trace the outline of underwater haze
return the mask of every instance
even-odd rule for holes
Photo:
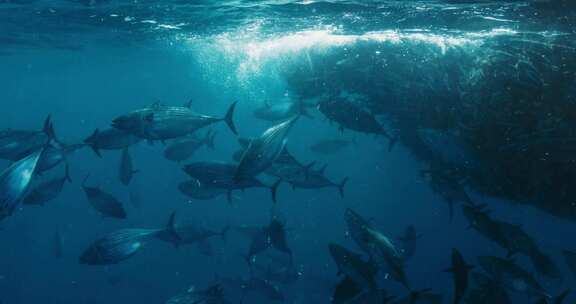
[[[125,0],[0,0],[0,249],[0,304],[108,304],[331,303],[395,304],[410,303],[515,304],[576,303],[576,117],[576,4],[569,0],[290,1],[268,0],[187,1]]]

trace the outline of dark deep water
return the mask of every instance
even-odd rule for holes
[[[194,112],[221,117],[233,101],[239,101],[234,116],[238,137],[222,122],[195,132],[201,137],[210,129],[216,132],[214,151],[202,146],[191,158],[179,164],[165,159],[162,152],[172,141],[139,142],[129,148],[136,173],[127,187],[117,177],[122,151],[102,151],[101,159],[87,146],[66,157],[72,180],[58,197],[42,206],[23,205],[0,223],[0,303],[162,303],[194,286],[201,290],[220,282],[230,303],[241,303],[243,284],[224,284],[220,278],[251,278],[244,256],[251,242],[235,228],[267,225],[275,214],[285,223],[297,279],[289,285],[267,280],[283,292],[286,303],[329,303],[335,287],[341,278],[328,250],[328,243],[337,243],[369,259],[351,239],[343,216],[347,208],[353,209],[394,242],[410,224],[421,234],[414,256],[405,261],[406,276],[414,290],[429,288],[445,297],[441,303],[453,303],[453,277],[442,271],[450,266],[451,248],[457,248],[476,272],[485,273],[476,256],[495,256],[507,259],[507,250],[474,229],[461,208],[472,205],[497,220],[520,226],[559,269],[554,275],[539,273],[526,254],[514,253],[512,261],[533,275],[551,297],[576,286],[576,276],[564,259],[563,250],[575,251],[576,190],[576,43],[575,6],[570,2],[416,1],[0,1],[0,129],[40,130],[45,117],[51,113],[58,139],[67,144],[82,143],[96,128],[107,129],[116,117],[156,102],[179,107],[191,99]],[[342,199],[335,188],[293,190],[287,181],[279,186],[275,208],[268,190],[260,188],[233,191],[231,206],[224,194],[212,200],[195,200],[178,191],[178,184],[189,179],[181,167],[197,161],[234,161],[232,156],[240,147],[236,138],[256,137],[275,123],[258,119],[252,112],[266,104],[287,104],[301,99],[309,105],[309,117],[300,117],[288,136],[287,149],[303,164],[315,163],[316,170],[327,164],[326,176],[336,183],[348,176]],[[174,210],[179,224],[190,223],[216,231],[231,226],[226,239],[210,238],[211,255],[203,254],[196,245],[175,246],[155,239],[146,242],[136,255],[115,265],[95,266],[79,264],[79,256],[95,240],[122,228],[163,228]],[[330,122],[315,105],[336,98],[368,111],[398,143],[388,152],[388,140],[383,136],[339,129],[340,122]],[[89,173],[88,185],[101,187],[121,201],[127,211],[127,219],[105,218],[89,205],[81,183]],[[451,221],[445,195],[422,171],[446,173],[450,181],[443,191],[465,190],[473,203],[456,201]],[[395,280],[385,279],[386,269],[381,270],[377,286],[398,297],[389,303],[399,303],[409,292]],[[340,150],[317,153],[310,146],[325,139],[343,139],[351,142]],[[538,303],[543,294],[532,296],[508,289],[512,303]],[[262,292],[247,292],[242,303],[275,303]],[[63,175],[63,164],[33,179],[33,184]],[[288,265],[284,256],[271,248],[257,256],[257,263],[267,255],[280,256],[282,267]],[[61,234],[62,258],[55,257],[55,233]],[[264,279],[277,263],[253,275]],[[276,180],[264,173],[257,175],[268,185]],[[461,303],[495,303],[466,298]],[[471,278],[468,293],[479,286]],[[576,295],[572,294],[563,303],[575,303]],[[511,235],[506,244],[523,241]],[[3,159],[0,167],[7,168],[11,162]],[[139,197],[139,204],[131,203],[131,196]],[[503,238],[503,231],[492,232]]]

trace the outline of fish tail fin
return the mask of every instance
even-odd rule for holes
[[[277,192],[278,188],[282,181],[282,179],[278,179],[270,188],[271,192],[272,200],[275,205],[277,202]]]
[[[389,139],[388,151],[391,152],[395,146],[399,139],[399,137],[397,134],[396,136],[390,137],[390,136],[388,137]]]
[[[173,237],[175,241],[180,241],[181,239],[180,235],[178,234],[176,228],[175,221],[176,211],[172,212],[170,216],[166,227],[166,231]]]
[[[230,224],[227,224],[222,230],[219,235],[220,235],[221,239],[221,240],[226,241],[227,239],[227,235],[231,227]]]
[[[191,109],[192,108],[193,100],[194,99],[190,98],[189,101],[184,104],[184,108],[185,107],[189,109]]]
[[[566,290],[561,293],[561,294],[554,298],[554,300],[553,304],[562,304],[565,298],[569,295],[571,291],[570,289],[566,289]]]
[[[98,128],[97,128],[92,134],[84,140],[84,143],[88,144],[96,155],[101,158],[102,156],[99,149],[97,138],[98,137],[100,132]]]
[[[65,177],[66,181],[69,181],[67,182],[72,183],[72,180],[70,176],[69,169],[69,165],[70,164],[66,163],[65,168]]]
[[[339,192],[340,196],[343,197],[344,197],[344,188],[349,179],[350,178],[346,177],[337,185]]]
[[[215,146],[214,141],[216,134],[216,132],[213,132],[212,130],[206,133],[204,141],[207,147],[212,150],[215,150]]]
[[[52,123],[51,119],[51,115],[49,115],[45,118],[43,126],[43,131],[48,137],[49,138],[48,141],[49,142],[53,141],[59,144],[61,144],[61,143],[57,138],[55,133],[53,121]]]
[[[224,120],[228,126],[231,131],[236,135],[238,135],[238,133],[235,125],[233,119],[234,112],[237,104],[239,102],[234,102],[229,108],[224,118]]]

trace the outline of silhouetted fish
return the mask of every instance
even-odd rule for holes
[[[306,105],[302,100],[298,100],[293,102],[270,103],[266,103],[261,107],[257,108],[253,113],[254,117],[259,119],[268,121],[273,122],[283,121],[295,116],[303,115],[309,117],[311,116],[307,112],[308,105]]]
[[[192,156],[197,150],[203,146],[206,146],[214,151],[214,140],[215,134],[209,131],[208,131],[203,139],[201,139],[193,135],[182,138],[170,144],[164,151],[164,155],[166,159],[174,161],[179,162],[186,160]]]
[[[45,148],[41,148],[41,149],[12,164],[0,174],[0,220],[11,215],[20,203],[21,203],[33,177],[39,160],[42,155]]]
[[[37,167],[37,173],[41,174],[53,168],[66,161],[68,156],[86,145],[80,144],[67,145],[60,143],[55,143],[47,146],[43,154],[39,160]]]
[[[338,152],[352,144],[352,141],[340,139],[330,139],[328,140],[321,140],[310,146],[310,150],[313,152],[325,155],[330,155]]]
[[[112,233],[96,241],[89,246],[80,257],[79,260],[80,264],[95,265],[105,265],[116,264],[131,257],[140,250],[141,250],[145,241],[162,230],[154,229],[123,229]]]
[[[103,191],[98,187],[90,187],[86,186],[87,176],[82,185],[83,189],[90,204],[99,212],[105,217],[109,217],[121,219],[125,219],[127,215],[122,205],[115,197],[110,194]]]
[[[506,290],[497,282],[491,278],[481,273],[472,273],[472,277],[475,282],[476,288],[470,291],[466,299],[466,304],[485,304],[489,303],[508,304],[512,304],[509,296]]]
[[[175,220],[175,213],[172,213],[165,229],[157,234],[156,237],[161,240],[172,244],[176,247],[179,247],[183,245],[197,244],[198,245],[210,238],[218,236],[223,240],[225,240],[229,227],[225,227],[221,232],[217,232],[209,230],[193,224],[176,225]]]
[[[430,290],[426,289],[421,291],[415,291],[411,292],[409,296],[403,299],[393,302],[393,304],[443,304],[443,296],[440,294],[431,293]]]
[[[19,160],[32,153],[40,149],[52,138],[54,138],[53,126],[50,120],[50,115],[44,120],[44,126],[42,130],[22,130],[6,129],[0,131],[0,159],[5,159],[15,161]]]
[[[460,303],[462,300],[468,287],[469,272],[473,267],[469,265],[465,262],[463,257],[457,249],[453,249],[451,257],[451,267],[445,270],[445,271],[453,274],[454,290],[454,298],[453,303],[456,304]]]
[[[327,166],[325,166],[318,170],[313,170],[310,168],[300,174],[300,178],[292,178],[286,181],[290,183],[293,189],[301,188],[306,189],[317,189],[321,188],[332,187],[337,188],[341,197],[344,197],[344,188],[348,180],[348,177],[343,178],[340,183],[335,183],[329,180],[325,175],[325,170]]]
[[[205,290],[198,290],[193,287],[189,288],[186,292],[173,297],[166,302],[166,304],[229,304],[233,303],[225,299],[224,294],[222,289],[219,285],[215,285]]]
[[[191,198],[198,200],[211,200],[221,195],[226,195],[228,191],[227,189],[218,188],[206,186],[203,186],[199,181],[194,179],[195,180],[186,181],[179,184],[178,189],[184,194]]]
[[[273,219],[270,223],[267,228],[270,241],[273,247],[277,250],[283,252],[287,254],[292,258],[292,251],[289,247],[287,241],[286,230],[284,224],[277,219]]]
[[[334,292],[333,303],[347,303],[347,301],[355,297],[363,291],[376,289],[376,281],[377,267],[370,262],[366,262],[358,255],[339,245],[331,243],[329,246],[329,250],[332,258],[336,264],[338,271],[338,273],[344,275],[344,279],[338,284]]]
[[[84,140],[84,143],[88,144],[98,156],[102,156],[100,150],[122,150],[127,148],[141,141],[142,139],[128,132],[124,131],[115,128],[111,128],[101,132],[98,128],[93,133],[93,134]]]
[[[183,170],[190,176],[201,183],[202,188],[203,187],[225,189],[227,192],[228,201],[231,202],[231,195],[233,190],[242,190],[255,187],[262,188],[268,188],[271,192],[273,202],[276,202],[276,192],[281,180],[277,181],[274,185],[270,186],[265,185],[254,177],[244,177],[240,180],[236,180],[237,165],[219,162],[196,162],[185,166]]]
[[[331,98],[319,103],[318,106],[319,111],[325,115],[329,120],[337,123],[341,131],[348,129],[364,133],[382,135],[386,137],[389,140],[391,149],[397,139],[391,137],[384,129],[374,116],[359,106],[353,103],[340,98]]]
[[[401,253],[391,240],[373,227],[364,219],[358,214],[350,209],[346,209],[345,217],[350,235],[360,248],[366,252],[374,263],[381,269],[385,269],[392,279],[396,280],[409,290],[411,290],[410,286],[408,282],[404,268],[404,261]]]
[[[34,205],[43,205],[47,202],[52,200],[58,197],[62,191],[65,183],[68,182],[72,183],[69,173],[69,167],[67,164],[65,168],[65,173],[62,177],[53,179],[40,184],[30,190],[23,200],[23,204]]]
[[[283,151],[285,146],[288,134],[298,117],[295,117],[286,121],[276,125],[266,130],[260,137],[252,139],[245,150],[239,162],[237,170],[235,174],[235,180],[239,180],[246,178],[253,177],[263,172],[273,164]]]
[[[412,257],[414,255],[416,248],[416,241],[422,236],[419,234],[417,234],[414,225],[409,225],[406,229],[404,235],[403,235],[397,239],[397,240],[401,242],[402,252],[405,259]]]
[[[232,119],[235,107],[237,103],[235,102],[229,108],[224,118],[217,118],[196,113],[187,107],[179,107],[157,104],[141,109],[132,112],[114,119],[112,127],[129,132],[137,136],[151,141],[156,140],[163,140],[180,137],[190,134],[197,130],[220,121],[225,121],[233,133],[238,134]]]
[[[480,256],[478,259],[479,264],[491,277],[499,282],[508,289],[520,293],[526,294],[530,296],[543,296],[549,298],[549,295],[530,273],[514,263],[514,262],[496,257],[490,256]]]
[[[120,181],[124,185],[128,185],[132,179],[134,174],[140,171],[134,170],[133,167],[132,159],[129,153],[128,148],[125,148],[122,153],[118,172]]]

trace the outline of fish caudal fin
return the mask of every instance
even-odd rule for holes
[[[238,135],[238,133],[235,125],[233,121],[233,117],[236,105],[237,105],[237,102],[234,102],[229,108],[224,118],[224,120],[232,132],[236,135]]]
[[[204,142],[207,147],[212,150],[215,150],[215,146],[214,141],[216,134],[216,132],[208,131],[205,136]]]
[[[166,231],[174,238],[175,243],[179,242],[181,239],[180,235],[178,234],[176,228],[175,221],[176,211],[172,212],[170,216],[166,227]]]
[[[70,164],[66,163],[65,168],[65,177],[66,181],[69,181],[67,182],[72,183],[72,180],[70,176],[69,169],[69,165]]]
[[[88,144],[94,152],[98,157],[102,157],[102,156],[99,149],[98,142],[97,138],[98,138],[100,132],[99,129],[95,129],[95,131],[88,137],[84,140],[84,143]]]
[[[220,235],[221,239],[221,240],[226,241],[227,237],[227,233],[228,233],[231,227],[230,228],[230,224],[227,224],[222,230],[219,235]]]
[[[282,179],[280,179],[277,181],[270,187],[272,199],[273,203],[277,203],[277,190],[282,181]]]
[[[348,177],[345,177],[337,186],[339,193],[341,197],[344,197],[344,188],[349,179]]]

